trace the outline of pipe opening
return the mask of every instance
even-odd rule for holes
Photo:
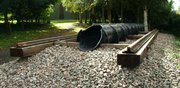
[[[97,47],[98,47],[101,42],[102,38],[102,29],[101,31],[102,27],[99,25],[94,25],[92,26],[87,29],[83,31],[81,31],[80,38],[79,49],[83,51],[86,51],[93,50]]]

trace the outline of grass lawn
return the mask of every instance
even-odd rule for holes
[[[70,23],[79,22],[76,20],[53,20],[50,22],[55,23]]]
[[[30,29],[21,31],[12,31],[14,32],[10,35],[8,35],[4,33],[0,33],[0,48],[7,48],[11,46],[16,44],[17,42],[33,40],[34,39],[44,38],[47,37],[61,35],[68,35],[75,34],[80,30],[84,28],[77,25],[75,24],[77,24],[76,20],[54,20],[50,23],[54,26],[46,26],[38,27],[34,27]],[[64,31],[64,29],[75,29],[71,31]]]

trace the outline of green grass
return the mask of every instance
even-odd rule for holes
[[[79,22],[77,20],[52,20],[51,23],[70,23]]]
[[[56,30],[50,30],[38,29],[40,30],[35,30],[21,31],[15,31],[10,35],[3,33],[5,34],[0,34],[0,41],[1,39],[0,43],[0,47],[2,48],[6,48],[11,46],[18,42],[22,41],[26,41],[36,39],[43,37],[45,37],[45,35],[49,35],[54,33],[58,33],[60,31]]]
[[[56,30],[51,29],[47,30],[48,29],[38,29],[40,30],[36,30],[20,31],[14,31],[11,35],[5,34],[0,34],[0,41],[1,39],[0,43],[0,47],[3,48],[7,48],[11,46],[16,44],[18,42],[27,41],[35,39],[43,38],[48,37],[60,35],[74,34],[73,32],[65,33],[62,34],[61,31],[61,30],[54,29]]]
[[[49,26],[34,27],[30,29],[27,30],[27,29],[19,31],[13,31],[11,35],[6,34],[4,33],[0,33],[0,48],[7,48],[14,45],[18,42],[27,41],[35,39],[43,38],[48,37],[60,35],[65,35],[74,34],[78,32],[79,31],[73,31],[61,32],[64,30],[61,28],[59,28],[55,26],[55,24],[62,25],[59,23],[68,23],[77,22],[74,20],[53,20],[52,23],[53,26],[47,25]],[[82,27],[76,26],[75,25],[74,29],[78,29],[78,30],[82,29]]]

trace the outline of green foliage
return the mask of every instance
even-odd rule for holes
[[[94,7],[96,6],[98,0],[61,0],[60,2],[66,9],[68,11],[76,13],[79,13],[79,22],[82,23],[82,14],[85,12],[89,11]]]
[[[77,13],[75,12],[82,13],[86,11],[90,11],[96,4],[98,0],[61,0],[62,5],[67,9],[65,10],[71,11],[69,12],[74,12]]]
[[[170,2],[165,1],[161,1],[161,4],[160,1],[156,0],[158,1],[154,2],[153,7],[152,5],[150,9],[149,13],[150,11],[149,17],[151,21],[150,23],[153,25],[159,26],[162,25],[168,25],[168,22],[171,17],[172,7],[172,2],[168,3]]]
[[[169,24],[170,28],[169,26],[169,30],[166,31],[170,31],[168,32],[173,33],[175,36],[180,37],[180,28],[179,30],[180,26],[179,23],[180,25],[180,16],[178,13],[177,15],[175,11],[173,14],[172,12],[172,16],[170,21]]]
[[[12,14],[11,19],[16,19],[18,23],[23,22],[24,20],[28,21],[26,20],[33,21],[31,20],[36,20],[37,23],[40,20],[49,20],[48,18],[50,17],[50,13],[53,11],[52,6],[58,1],[56,0],[1,0],[0,5],[1,10],[0,8],[1,13],[6,14],[6,13],[10,13]]]
[[[171,20],[173,15],[172,12],[172,1],[166,0],[135,0],[137,1],[131,0],[0,0],[0,11],[3,15],[8,13],[12,14],[12,16],[7,18],[13,20],[17,20],[17,23],[22,23],[26,21],[25,23],[29,22],[44,23],[48,23],[50,19],[50,13],[53,12],[53,8],[52,10],[53,5],[57,2],[61,3],[65,8],[68,11],[79,14],[79,19],[81,23],[83,17],[85,18],[85,23],[87,22],[86,21],[99,22],[114,22],[112,23],[121,22],[134,22],[143,23],[143,11],[145,6],[147,6],[148,10],[148,17],[150,25],[154,27],[159,27],[163,26],[164,28],[168,28],[165,26],[168,26]]]

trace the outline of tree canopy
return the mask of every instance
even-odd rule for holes
[[[144,11],[146,11],[147,15],[147,21],[150,25],[151,26],[155,26],[168,25],[173,16],[171,15],[173,14],[172,7],[172,0],[121,0],[0,0],[0,12],[4,17],[4,22],[8,25],[9,20],[17,20],[18,23],[22,24],[25,22],[32,22],[41,23],[41,22],[45,23],[49,22],[50,13],[54,10],[52,8],[55,3],[61,3],[62,5],[67,11],[79,14],[79,19],[81,23],[83,18],[85,19],[85,24],[88,20],[90,24],[91,23],[103,22],[115,23],[119,22],[138,23],[143,23],[144,21]],[[8,14],[11,14],[11,17],[8,17]]]
[[[43,20],[48,18],[52,9],[49,8],[53,7],[51,6],[57,2],[57,0],[1,0],[0,3],[0,12],[4,14],[4,18],[8,13],[12,14],[12,18],[18,20],[16,21],[21,22],[25,20],[34,20],[38,21],[39,20]]]
[[[131,0],[62,0],[60,1],[62,4],[66,9],[68,11],[79,13],[85,13],[87,10],[91,18],[88,19],[95,19],[91,21],[98,22],[103,22],[102,18],[103,19],[107,20],[106,19],[111,22],[138,22],[142,23],[143,21],[143,11],[146,5],[148,12],[148,17],[149,21],[148,22],[152,25],[160,25],[168,23],[168,21],[170,18],[172,6],[172,1],[169,2],[168,0],[135,0],[137,1]]]

